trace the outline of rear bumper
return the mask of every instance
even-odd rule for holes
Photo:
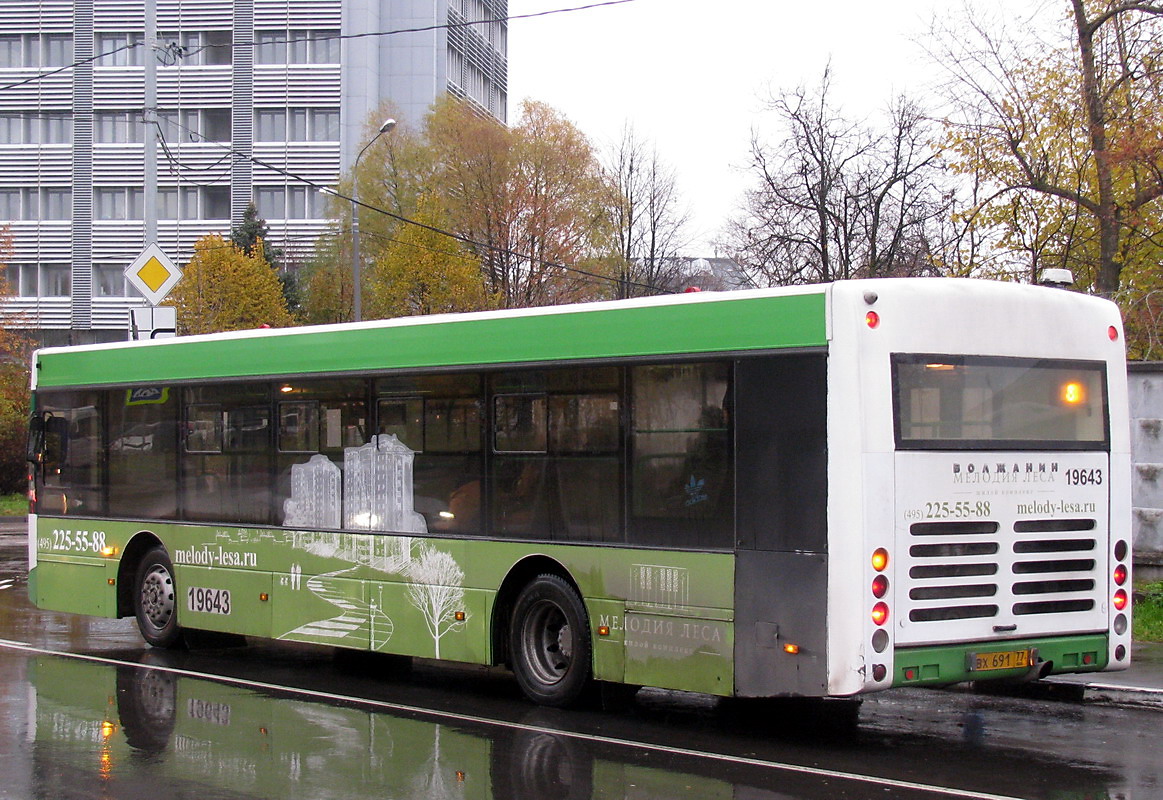
[[[895,651],[893,686],[941,685],[966,681],[1036,678],[1054,674],[1103,671],[1108,665],[1108,636],[1104,634],[1093,635],[1034,638],[1017,640],[964,643],[942,646],[899,648]],[[1014,653],[1032,649],[1034,656],[1032,664],[1010,668],[974,669],[975,655]],[[1005,663],[1004,655],[995,660]]]

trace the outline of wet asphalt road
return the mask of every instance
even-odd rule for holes
[[[1059,800],[1163,798],[1163,765],[1156,739],[1163,711],[978,696],[956,691],[903,690],[874,696],[861,704],[756,704],[719,702],[710,697],[645,690],[633,699],[610,699],[606,710],[558,711],[537,708],[523,700],[505,671],[418,663],[408,675],[384,658],[335,658],[330,650],[261,642],[233,648],[214,641],[188,652],[161,652],[144,645],[130,620],[103,620],[37,611],[26,597],[24,541],[17,533],[0,535],[0,798],[286,798],[444,798],[633,799],[686,797],[758,800],[817,798],[1021,797]]]

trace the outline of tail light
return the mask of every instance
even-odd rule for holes
[[[883,653],[888,649],[890,636],[885,627],[890,615],[890,608],[885,600],[890,586],[889,576],[883,573],[891,562],[887,548],[880,547],[873,551],[870,561],[875,572],[870,587],[873,598],[877,601],[871,607],[870,616],[875,626],[871,640],[873,651],[877,653]],[[882,663],[872,664],[871,676],[873,681],[879,683],[884,681],[888,674],[888,667]]]
[[[1123,589],[1118,589],[1113,596],[1113,602],[1114,608],[1118,611],[1124,610],[1128,604],[1128,593]]]
[[[28,488],[27,492],[28,508],[28,514],[37,514],[37,497],[35,479],[35,473],[30,469],[28,473]]]

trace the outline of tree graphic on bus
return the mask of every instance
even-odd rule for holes
[[[422,613],[429,632],[433,638],[436,658],[440,658],[440,639],[451,630],[463,628],[468,618],[468,613],[463,608],[464,589],[462,588],[464,573],[449,553],[437,550],[427,543],[420,543],[418,555],[405,572],[411,580],[408,589],[409,601]]]

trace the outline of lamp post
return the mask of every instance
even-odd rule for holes
[[[382,123],[377,132],[363,147],[359,152],[353,162],[351,173],[352,179],[352,194],[351,198],[352,220],[351,226],[352,234],[352,270],[354,283],[353,298],[353,309],[354,321],[362,321],[361,267],[359,245],[359,210],[357,168],[361,157],[367,150],[379,137],[393,129],[397,124],[395,119],[389,118]]]

